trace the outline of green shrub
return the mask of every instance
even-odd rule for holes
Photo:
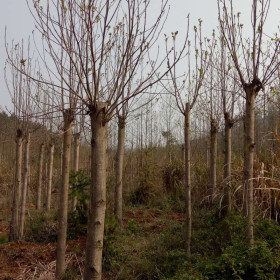
[[[127,227],[126,231],[130,234],[135,234],[139,232],[140,230],[138,222],[134,219],[132,219],[128,221]]]
[[[4,244],[8,243],[8,237],[6,236],[2,236],[0,239],[0,244]]]
[[[82,279],[80,272],[78,267],[75,267],[75,266],[71,264],[72,265],[68,265],[62,278],[62,280],[75,280]]]
[[[106,272],[107,271],[111,270],[117,267],[118,268],[127,257],[128,256],[125,256],[121,250],[120,246],[118,246],[118,241],[121,233],[120,233],[119,229],[118,222],[115,216],[107,211],[105,219],[105,228],[104,232],[103,249],[103,268]]]
[[[184,174],[184,167],[182,163],[183,162],[176,162],[172,161],[174,162],[169,163],[165,166],[164,166],[162,171],[163,183],[164,187],[168,193],[176,193],[180,191],[181,190]]]
[[[86,223],[87,217],[88,207],[89,195],[90,181],[90,177],[86,174],[85,170],[80,169],[82,170],[76,171],[78,172],[71,171],[70,176],[70,184],[71,186],[69,194],[69,198],[70,200],[74,198],[75,196],[77,199],[77,210],[79,213],[80,218],[84,220],[80,222]]]
[[[131,205],[147,205],[150,199],[152,193],[152,189],[150,185],[141,185],[134,191],[129,193],[128,197],[126,200],[126,204]]]
[[[256,222],[255,226],[256,238],[255,244],[251,246],[246,242],[245,237],[247,222],[246,218],[238,214],[232,214],[224,219],[220,218],[217,211],[212,211],[206,214],[200,212],[201,218],[196,219],[192,242],[192,255],[186,262],[184,250],[184,226],[175,226],[171,227],[161,234],[158,240],[150,251],[149,255],[149,259],[153,264],[160,271],[158,279],[182,280],[187,279],[250,279],[261,279],[265,280],[272,279],[280,279],[280,227],[276,223],[267,220]]]
[[[43,243],[56,242],[57,238],[57,216],[55,212],[52,213],[47,215],[43,212],[34,212],[34,214],[26,219],[25,238],[26,241],[39,243]]]
[[[143,159],[142,159],[145,163],[141,168],[139,174],[136,179],[136,187],[134,191],[130,192],[126,198],[125,199],[125,204],[128,205],[147,205],[156,197],[156,193],[158,184],[156,182],[159,177],[157,173],[159,169],[157,165],[149,161],[151,161],[149,154],[151,150],[147,149],[147,150],[143,151]]]
[[[76,210],[69,213],[68,220],[68,226],[67,233],[68,239],[74,239],[79,236],[86,235],[87,230],[88,208],[89,197],[90,177],[86,174],[84,170],[80,170],[77,172],[71,172],[70,177],[70,181],[71,187],[69,195],[69,199],[77,198],[77,203]]]
[[[206,223],[208,226],[194,232],[195,239],[193,243],[197,246],[193,250],[198,253],[198,244],[200,244],[200,255],[203,258],[197,258],[194,265],[196,271],[200,271],[203,275],[203,279],[280,279],[280,248],[279,235],[280,231],[279,227],[276,223],[268,221],[261,221],[257,222],[255,227],[256,237],[255,245],[251,246],[246,242],[245,237],[247,222],[246,218],[238,214],[231,214],[223,220],[218,218],[213,213],[207,216]]]

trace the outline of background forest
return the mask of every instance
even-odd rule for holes
[[[6,30],[6,50],[5,79],[13,107],[0,112],[0,279],[137,279],[142,280],[163,279],[280,279],[279,167],[280,139],[278,132],[280,107],[279,90],[279,53],[280,41],[277,33],[270,32],[272,27],[265,24],[270,12],[270,0],[251,0],[251,23],[245,27],[233,0],[217,1],[219,26],[207,38],[203,30],[205,24],[200,18],[193,27],[187,15],[184,30],[163,34],[169,10],[168,0],[159,1],[157,9],[147,0],[110,1],[60,0],[42,2],[33,0],[26,3],[36,24],[35,35],[19,42],[10,41]]]

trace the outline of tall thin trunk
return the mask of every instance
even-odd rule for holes
[[[88,166],[88,171],[87,169],[88,173],[88,176],[92,175],[91,174],[91,165],[92,167],[91,160],[91,155],[89,155]]]
[[[15,174],[15,178],[13,190],[13,203],[12,214],[12,218],[10,226],[10,231],[9,240],[12,241],[16,241],[18,240],[19,218],[19,206],[22,177],[22,172],[21,174],[22,168],[22,130],[18,128],[16,138],[16,161]]]
[[[80,133],[76,133],[74,136],[74,170],[76,173],[79,169],[79,163],[80,145]],[[77,202],[77,197],[75,196],[72,201],[72,211],[74,211],[76,210]]]
[[[215,202],[214,201],[216,190],[216,184],[217,178],[216,174],[217,162],[217,137],[218,129],[217,124],[215,120],[211,119],[211,124],[210,122],[211,127],[210,140],[210,181],[211,199],[211,203]]]
[[[48,162],[49,164],[50,155],[48,150],[45,156],[45,161],[44,178],[44,191],[45,189],[44,194],[44,208],[47,208],[47,200],[48,184],[48,169],[49,165]]]
[[[23,182],[21,196],[20,214],[19,225],[19,239],[21,239],[23,238],[24,230],[25,214],[26,204],[26,199],[28,183],[29,169],[29,157],[30,137],[30,133],[27,133],[25,141],[24,160],[23,178]]]
[[[60,173],[61,177],[63,173],[63,148],[64,150],[63,145],[63,141],[61,145],[60,158]]]
[[[116,159],[116,177],[115,198],[115,214],[117,218],[119,226],[122,230],[123,223],[122,225],[122,215],[123,193],[123,172],[124,156],[125,134],[125,117],[123,116],[119,116],[118,121],[118,143]]]
[[[37,194],[36,205],[36,209],[39,210],[41,209],[41,203],[42,189],[42,185],[43,169],[44,151],[44,144],[42,144],[40,148],[40,155],[39,164],[38,181]]]
[[[98,103],[97,106],[90,108],[92,137],[91,146],[91,178],[90,201],[87,236],[86,249],[86,259],[84,277],[85,280],[101,280],[102,272],[102,255],[103,247],[104,229],[106,206],[106,152],[107,130],[107,123],[105,120],[105,112],[107,107],[106,103]]]
[[[208,142],[206,139],[205,143],[206,153],[206,165],[208,169],[209,166],[209,151]]]
[[[225,119],[225,147],[224,168],[224,187],[226,194],[226,213],[230,213],[232,209],[232,199],[231,180],[231,160],[232,154],[231,145],[232,139],[231,134],[232,136],[232,130],[233,122],[229,113],[225,113],[224,117]]]
[[[53,172],[53,166],[54,148],[54,144],[51,144],[50,147],[50,155],[49,160],[48,177],[47,192],[46,209],[48,211],[50,211],[51,205],[51,198],[52,190]]]
[[[248,195],[247,186],[245,183],[244,178],[243,179],[243,199],[242,203],[243,207],[242,209],[243,213],[244,216],[248,216],[248,198],[247,200]],[[242,119],[243,121],[243,159],[244,157],[243,166],[243,177],[244,177],[246,166],[246,160],[245,162],[246,154],[246,142],[245,138],[246,126],[246,116],[245,118],[246,112]]]
[[[185,147],[184,143],[181,147],[181,159],[183,164],[185,164]]]
[[[192,221],[192,214],[191,193],[191,188],[190,157],[190,104],[188,103],[186,104],[185,121],[185,180],[186,202],[186,253],[187,257],[189,257],[191,253],[191,243]]]
[[[60,190],[59,203],[58,220],[59,224],[58,231],[57,247],[56,266],[56,278],[61,279],[65,271],[65,254],[66,248],[67,226],[67,211],[68,201],[69,181],[70,171],[71,145],[72,127],[73,117],[73,113],[71,109],[69,109],[64,111],[63,115],[64,119],[63,149],[62,182]]]
[[[249,244],[254,244],[253,226],[254,228],[253,215],[254,210],[253,177],[253,163],[254,159],[255,139],[254,131],[255,129],[255,109],[256,91],[254,85],[249,85],[245,88],[246,96],[246,109],[245,122],[244,145],[245,150],[244,153],[244,187],[247,192],[248,206],[248,224],[247,237]]]
[[[27,187],[26,195],[26,199],[27,201],[30,197],[31,190],[30,189],[32,177],[31,179],[32,175],[31,177],[31,164],[29,160],[29,164],[28,168],[29,170],[28,174]]]

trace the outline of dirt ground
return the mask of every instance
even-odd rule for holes
[[[32,280],[50,280],[54,279],[55,271],[55,264],[56,244],[54,243],[42,244],[32,243],[24,241],[21,241],[13,243],[0,244],[0,280]],[[143,210],[139,209],[135,210],[129,210],[124,213],[124,224],[127,224],[131,220],[136,220],[139,225],[145,229],[146,234],[150,234],[153,232],[160,232],[164,226],[160,221],[162,218],[169,219],[184,220],[184,215],[176,213],[163,213],[160,211]],[[84,261],[84,255],[86,244],[86,237],[82,236],[77,239],[67,242],[66,263],[76,267],[82,272],[82,269]],[[0,219],[0,237],[9,235],[9,222]],[[104,273],[103,280],[110,280],[114,279],[114,271]]]

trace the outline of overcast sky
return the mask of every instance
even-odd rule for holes
[[[0,98],[0,106],[3,107],[10,104],[10,97],[8,93],[4,79],[4,65],[6,57],[5,44],[5,26],[7,29],[7,41],[10,42],[14,40],[17,42],[24,38],[28,38],[34,28],[34,24],[32,16],[30,14],[25,0],[0,0],[1,5],[0,14]],[[196,24],[199,17],[203,20],[203,25],[204,35],[210,37],[213,29],[217,26],[217,4],[216,0],[170,0],[170,13],[164,32],[169,33],[172,31],[179,31],[179,33],[183,33],[186,28],[186,19],[188,14],[190,14],[191,25]],[[280,22],[280,0],[271,0],[272,3],[269,17],[266,24],[266,30],[270,32],[276,32]],[[250,11],[252,0],[234,0],[236,11],[240,11],[243,15],[242,20],[245,25],[250,25]],[[159,0],[150,0],[153,1],[153,6]]]

